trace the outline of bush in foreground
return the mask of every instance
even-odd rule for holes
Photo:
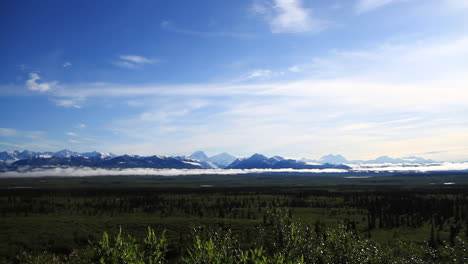
[[[335,228],[313,228],[296,221],[283,210],[276,210],[271,213],[271,224],[263,226],[260,230],[268,230],[259,233],[263,234],[256,245],[247,249],[242,249],[238,240],[229,229],[211,229],[202,227],[195,229],[192,235],[192,243],[184,255],[170,263],[196,264],[336,264],[395,264],[442,263],[457,264],[468,263],[468,248],[465,240],[458,238],[454,246],[450,246],[447,242],[437,249],[425,244],[421,245],[410,243],[398,242],[391,246],[382,246],[368,239],[364,239],[344,225],[340,225]],[[130,236],[124,238],[121,232],[112,237],[105,233],[99,242],[91,243],[90,251],[75,252],[69,256],[61,257],[46,253],[36,256],[25,253],[19,256],[19,263],[24,264],[156,264],[169,263],[167,259],[168,245],[164,232],[158,237],[152,229],[148,228],[147,236],[140,241]]]

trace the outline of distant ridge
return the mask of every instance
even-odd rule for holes
[[[118,156],[114,154],[96,151],[80,153],[65,149],[55,152],[41,152],[10,150],[0,152],[0,169],[5,170],[27,167],[31,168],[40,167],[66,166],[73,167],[119,168],[156,168],[179,169],[284,169],[288,168],[293,169],[319,169],[328,168],[349,169],[351,164],[378,164],[395,163],[404,164],[408,163],[413,164],[419,164],[434,163],[435,161],[414,156],[410,156],[401,158],[394,158],[386,156],[382,156],[373,160],[359,161],[349,161],[344,156],[337,154],[328,154],[318,160],[300,159],[302,160],[287,159],[280,156],[267,157],[267,156],[257,153],[247,158],[237,158],[227,153],[223,153],[209,157],[202,151],[197,151],[187,157],[179,156],[175,157],[163,156],[152,156],[124,155]]]
[[[227,167],[227,169],[284,169],[288,168],[295,169],[324,169],[328,168],[341,169],[351,169],[351,167],[344,165],[327,164],[317,165],[311,165],[304,162],[291,159],[286,159],[280,156],[276,156],[269,158],[261,154],[255,154],[248,158],[239,159],[235,160],[232,164]]]
[[[371,164],[390,163],[394,164],[407,163],[414,164],[435,163],[436,161],[419,157],[414,156],[410,156],[401,158],[394,158],[387,156],[382,156],[375,159],[369,160],[348,160],[343,156],[339,154],[329,154],[324,156],[323,156],[318,160],[314,160],[303,158],[301,161],[313,163],[324,164],[328,163],[329,164],[362,164],[366,163]]]
[[[237,158],[225,152],[220,154],[209,157],[202,151],[197,151],[195,152],[188,157],[192,159],[193,159],[210,163],[219,168],[225,168],[231,164]]]

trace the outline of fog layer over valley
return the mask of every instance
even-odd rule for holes
[[[443,163],[421,164],[367,164],[351,165],[352,169],[335,169],[331,168],[319,169],[294,169],[290,168],[276,169],[166,169],[144,168],[131,168],[115,169],[82,167],[56,167],[30,168],[24,168],[21,170],[15,170],[0,172],[0,178],[13,177],[41,177],[56,176],[60,177],[69,176],[79,177],[94,176],[124,176],[128,175],[137,176],[175,176],[198,175],[230,175],[253,174],[299,174],[303,175],[312,174],[341,174],[345,175],[349,174],[364,173],[376,174],[381,173],[406,173],[447,172],[453,171],[464,172],[468,172],[468,162],[460,163],[452,163],[447,162]]]
[[[327,155],[318,160],[304,159],[299,160],[284,158],[280,156],[267,157],[261,154],[255,154],[247,158],[237,158],[229,154],[224,153],[209,157],[200,150],[189,156],[176,156],[172,157],[155,155],[151,156],[124,155],[120,156],[99,152],[80,153],[66,150],[55,152],[7,151],[0,153],[0,177],[34,177],[57,176],[116,176],[125,175],[148,176],[217,175],[256,174],[337,174],[355,175],[360,173],[367,174],[392,173],[426,173],[431,172],[468,171],[468,162],[438,162],[418,157],[393,158],[385,156],[373,160],[361,161],[350,161],[340,155]]]

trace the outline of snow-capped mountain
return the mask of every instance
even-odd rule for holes
[[[18,153],[19,155],[19,151],[8,150],[6,151],[0,152],[0,160],[6,162],[10,162],[14,161],[19,160]]]
[[[35,152],[27,150],[22,151],[14,150],[8,150],[6,151],[0,152],[0,161],[2,161],[6,163],[11,163],[18,160],[30,158],[35,156],[39,154],[38,152]]]
[[[226,168],[229,169],[288,169],[286,168],[295,169],[322,169],[331,168],[346,169],[350,169],[350,167],[345,165],[323,164],[321,165],[310,165],[304,162],[291,159],[286,159],[280,156],[276,156],[269,158],[261,154],[255,154],[248,158],[237,159]]]
[[[310,163],[325,164],[379,164],[384,163],[399,164],[403,163],[418,164],[433,163],[437,161],[414,156],[410,156],[401,158],[394,158],[387,156],[382,156],[375,159],[369,160],[348,160],[343,156],[339,154],[336,155],[332,154],[327,154],[329,155],[322,156],[319,160],[315,160],[303,158],[301,161]]]
[[[349,163],[349,161],[343,156],[338,154],[338,155],[329,154],[320,158],[319,163],[324,164],[328,163],[329,164],[340,164]]]
[[[212,162],[218,166],[220,168],[225,168],[231,164],[237,158],[225,152],[217,155],[215,155],[209,158],[211,162]]]
[[[59,151],[54,153],[53,156],[54,157],[64,158],[75,157],[82,156],[77,152],[75,152],[65,149]]]
[[[90,158],[99,158],[104,159],[113,158],[118,156],[112,153],[107,153],[103,152],[91,151],[93,152],[89,152],[81,153],[80,156]]]
[[[188,157],[188,158],[200,161],[204,161],[210,165],[214,168],[224,168],[231,164],[237,158],[227,153],[223,153],[210,157],[209,157],[202,151],[196,151]]]
[[[387,156],[382,156],[372,160],[368,160],[361,163],[370,163],[374,164],[387,163],[393,163],[391,164],[400,163],[432,163],[436,162],[434,160],[426,159],[418,157],[413,156],[400,158],[394,158]]]
[[[332,168],[349,169],[350,167],[346,165],[357,164],[427,164],[435,163],[433,160],[412,156],[400,158],[395,158],[384,156],[372,160],[362,161],[349,161],[344,156],[330,154],[324,156],[318,161],[304,159],[300,160],[286,159],[280,156],[267,157],[261,154],[255,154],[250,157],[237,159],[233,156],[226,153],[222,153],[209,158],[203,151],[198,151],[187,157],[146,156],[128,155],[117,156],[111,153],[98,152],[96,151],[80,153],[65,149],[57,152],[41,152],[10,150],[0,152],[0,166],[1,170],[16,169],[23,167],[27,167],[31,168],[40,167],[66,166],[75,167],[130,168],[148,168],[201,169],[282,169],[286,168],[297,169],[315,169]]]
[[[199,163],[189,160],[182,160],[172,157],[150,156],[145,157],[137,156],[123,155],[112,158],[104,159],[97,157],[91,158],[79,156],[59,157],[55,156],[47,158],[36,157],[15,161],[9,167],[13,169],[24,167],[34,168],[39,167],[58,167],[56,166],[64,167],[82,167],[105,168],[146,168],[169,169],[203,169],[204,167]]]
[[[98,152],[96,151],[81,153],[72,151],[70,150],[65,149],[55,152],[37,152],[26,150],[22,151],[14,150],[9,150],[0,152],[0,161],[9,163],[20,160],[33,158],[37,157],[38,158],[49,158],[53,157],[64,158],[76,157],[97,158],[101,158],[103,159],[116,157],[116,155],[111,153]]]
[[[188,158],[202,161],[210,161],[207,155],[202,151],[197,151],[195,152],[188,157]]]

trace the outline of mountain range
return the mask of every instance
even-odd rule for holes
[[[189,156],[177,156],[173,157],[165,156],[150,156],[124,155],[118,156],[114,154],[94,151],[81,153],[65,149],[57,152],[40,152],[11,150],[0,152],[0,169],[4,170],[24,168],[49,167],[59,166],[78,167],[115,168],[150,168],[191,169],[284,169],[288,168],[295,169],[322,169],[329,168],[350,169],[346,164],[363,163],[431,163],[435,161],[412,156],[401,158],[392,158],[387,156],[383,156],[373,160],[361,161],[349,161],[341,155],[328,154],[318,160],[300,159],[302,160],[289,159],[278,156],[268,157],[261,154],[255,154],[247,158],[237,158],[227,153],[223,153],[209,157],[202,151],[197,151]]]
[[[196,151],[187,158],[189,158],[201,161],[204,161],[212,164],[219,168],[224,168],[228,167],[231,163],[237,159],[237,158],[227,153],[223,153],[209,157],[202,151]]]
[[[301,159],[301,161],[310,163],[327,164],[380,164],[385,163],[398,164],[405,163],[416,164],[435,163],[436,161],[419,157],[414,156],[410,156],[399,158],[394,158],[387,156],[382,156],[375,159],[369,160],[347,160],[344,156],[337,154],[338,155],[331,154],[323,156],[318,160],[306,159]]]
[[[95,158],[99,158],[103,159],[116,157],[116,155],[112,153],[96,152],[97,151],[80,153],[65,149],[55,152],[37,152],[26,150],[22,151],[14,150],[9,150],[0,152],[0,161],[7,163],[12,163],[19,160],[29,159],[36,158],[67,158],[74,157]]]
[[[255,154],[248,158],[237,159],[228,166],[227,169],[285,169],[289,168],[294,169],[324,169],[328,168],[347,169],[351,169],[350,167],[342,164],[338,165],[332,164],[328,164],[312,165],[305,162],[299,161],[292,159],[286,159],[280,156],[276,156],[269,158],[261,154]]]

